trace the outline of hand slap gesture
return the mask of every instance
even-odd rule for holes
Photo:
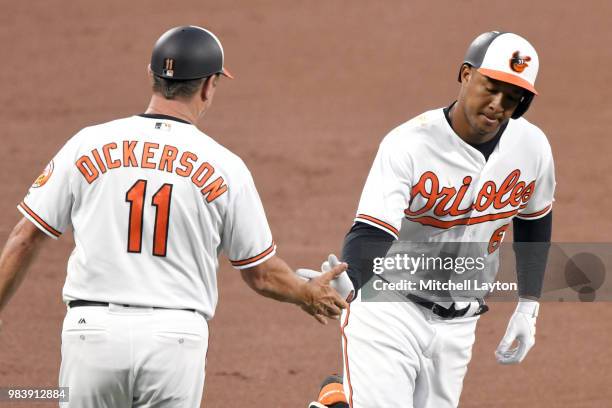
[[[298,275],[302,276],[303,272],[299,271],[309,271],[315,273],[310,275],[315,277],[310,278],[304,285],[304,301],[300,308],[313,316],[318,321],[323,324],[327,324],[326,318],[338,319],[342,310],[348,306],[346,300],[342,298],[336,290],[332,287],[331,282],[345,272],[348,266],[346,263],[339,263],[328,271],[321,273],[314,271],[302,269],[298,270]]]

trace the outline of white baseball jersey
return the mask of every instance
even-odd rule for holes
[[[525,119],[510,120],[498,144],[488,160],[476,149],[461,139],[449,125],[441,108],[424,113],[392,130],[383,140],[365,185],[355,220],[375,226],[398,238],[403,238],[417,242],[466,241],[491,243],[494,250],[499,244],[502,228],[508,226],[513,217],[532,219],[543,217],[551,210],[555,185],[554,165],[550,146],[543,132]]]
[[[188,123],[160,115],[141,115],[117,120],[83,129],[67,142],[36,181],[18,207],[25,217],[53,238],[57,238],[72,224],[74,231],[75,247],[68,262],[67,277],[63,292],[64,302],[78,299],[123,304],[197,310],[209,319],[213,316],[217,301],[217,279],[218,255],[222,249],[236,269],[253,267],[273,256],[275,247],[262,205],[249,170],[240,158]]]
[[[551,210],[555,185],[554,165],[550,146],[544,132],[524,119],[510,120],[497,145],[487,161],[478,150],[462,140],[448,124],[442,108],[425,113],[401,125],[389,133],[382,142],[364,187],[355,220],[375,226],[398,238],[418,242],[488,242],[491,254],[497,249],[513,217],[532,219],[543,217]]]

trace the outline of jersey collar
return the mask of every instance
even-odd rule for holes
[[[161,114],[152,114],[142,113],[138,115],[138,116],[146,118],[161,119],[176,121],[181,123],[188,124],[192,125],[193,124],[183,119],[178,118],[173,116]]]
[[[466,143],[474,148],[480,152],[484,157],[487,162],[490,156],[495,149],[499,142],[505,130],[509,123],[509,120],[506,120],[500,127],[498,131],[495,136],[491,140],[481,144]],[[450,116],[450,111],[454,104],[455,106],[456,100],[447,107],[443,109],[444,116],[450,128],[454,131],[451,121]]]

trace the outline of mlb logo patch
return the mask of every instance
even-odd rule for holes
[[[161,130],[170,131],[171,127],[171,124],[163,122],[156,122],[155,125],[155,129]]]

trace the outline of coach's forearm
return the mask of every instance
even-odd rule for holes
[[[2,310],[18,287],[24,277],[29,266],[39,249],[41,242],[46,239],[44,234],[39,230],[27,219],[23,218],[14,228],[9,236],[0,256],[0,311]]]
[[[292,303],[300,305],[304,304],[306,293],[304,287],[304,283],[281,258],[275,256],[261,264],[251,268],[241,270],[242,277],[249,286],[259,294],[279,301]]]

